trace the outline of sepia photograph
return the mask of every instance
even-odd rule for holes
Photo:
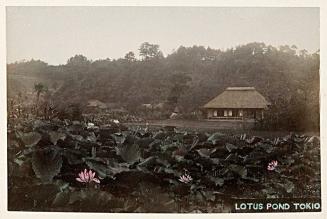
[[[320,7],[242,7],[138,6],[6,6],[6,57],[7,121],[6,125],[7,145],[7,210],[30,212],[129,213],[233,213],[322,212],[320,125]]]

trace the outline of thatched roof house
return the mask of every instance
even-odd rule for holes
[[[263,118],[263,111],[269,107],[270,103],[253,87],[228,87],[225,91],[210,101],[202,107],[206,113],[208,119],[245,119],[243,118],[252,119]]]

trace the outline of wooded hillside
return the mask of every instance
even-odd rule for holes
[[[270,101],[272,105],[266,121],[271,129],[310,130],[319,130],[319,51],[311,55],[305,50],[299,50],[294,46],[282,46],[278,48],[262,43],[251,43],[222,51],[218,49],[206,48],[202,46],[181,47],[165,57],[157,44],[143,43],[140,47],[138,56],[132,52],[128,52],[125,57],[115,60],[108,59],[102,60],[90,60],[81,54],[70,58],[65,65],[52,66],[42,61],[26,61],[8,64],[8,96],[13,97],[19,93],[28,94],[26,90],[34,88],[24,84],[26,77],[32,77],[45,84],[52,92],[52,96],[58,103],[78,103],[83,106],[90,99],[97,99],[104,102],[120,104],[130,111],[135,112],[141,104],[152,104],[165,103],[172,107],[178,106],[184,114],[195,111],[221,92],[227,87],[236,86],[253,86]]]

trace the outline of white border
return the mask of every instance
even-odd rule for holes
[[[149,0],[123,0],[125,1],[113,0],[44,0],[0,0],[0,91],[1,95],[0,116],[1,120],[0,133],[1,144],[0,149],[0,171],[1,175],[0,180],[0,218],[31,218],[35,219],[47,217],[48,218],[60,218],[64,217],[71,218],[85,218],[96,217],[97,219],[104,218],[151,218],[156,217],[160,218],[175,217],[182,218],[186,217],[215,218],[219,217],[230,218],[249,217],[254,218],[295,218],[299,219],[304,218],[316,218],[314,219],[326,218],[327,207],[326,202],[326,194],[325,190],[326,186],[326,159],[323,157],[327,155],[326,150],[327,137],[326,139],[326,114],[327,110],[326,103],[326,93],[327,78],[323,71],[327,69],[326,54],[327,46],[326,42],[327,36],[326,32],[327,10],[327,0],[243,0],[217,0],[213,1],[207,0],[188,0],[190,1],[174,0],[159,1]],[[7,162],[6,116],[6,37],[5,6],[193,6],[212,7],[210,6],[221,7],[320,7],[320,53],[321,67],[320,72],[321,120],[321,128],[320,132],[321,138],[321,149],[322,165],[321,169],[322,177],[322,213],[245,213],[247,214],[233,213],[203,214],[142,214],[98,213],[55,213],[33,212],[17,212],[7,211],[7,170],[6,166]]]

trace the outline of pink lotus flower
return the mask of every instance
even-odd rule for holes
[[[191,176],[187,174],[183,174],[185,175],[180,176],[179,181],[185,183],[189,183],[193,180]]]
[[[79,176],[79,178],[76,178],[77,181],[83,183],[91,183],[93,181],[96,183],[100,183],[100,180],[99,179],[95,177],[95,172],[92,172],[92,170],[87,171],[85,168],[84,172],[82,171],[78,174]]]
[[[279,163],[275,160],[274,160],[270,162],[267,167],[267,170],[271,171],[275,170],[278,164]]]

